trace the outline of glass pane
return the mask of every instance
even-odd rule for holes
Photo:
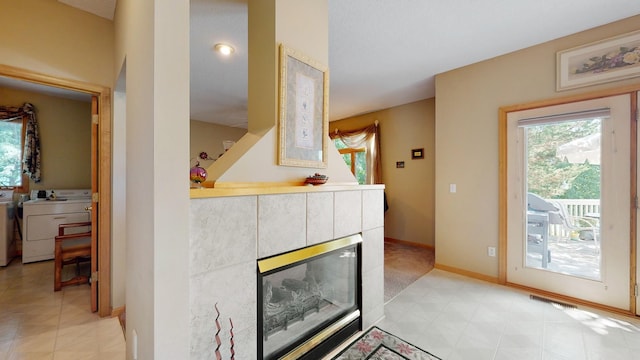
[[[527,192],[526,266],[596,280],[601,279],[600,232],[599,226],[601,177],[600,166],[602,120],[598,118],[530,126],[525,128]]]
[[[358,183],[362,185],[366,183],[367,172],[366,155],[366,151],[357,151],[359,152],[354,153],[355,159],[355,172],[354,174]],[[346,154],[342,154],[343,159],[350,169],[352,165],[352,156],[351,152]],[[338,138],[334,140],[335,145],[338,150],[348,148],[341,139]]]
[[[262,330],[263,354],[267,357],[286,347],[309,338],[313,334],[342,316],[349,311],[357,308],[357,275],[358,263],[356,246],[338,250],[295,266],[264,276],[262,280],[263,308]]]
[[[22,155],[21,145],[22,121],[18,122],[0,122],[0,186],[21,186],[22,175],[21,166],[21,153]]]
[[[358,182],[361,185],[366,183],[367,166],[366,165],[366,152],[362,151],[360,152],[355,153],[356,161],[356,167],[355,169],[356,171],[355,175]]]

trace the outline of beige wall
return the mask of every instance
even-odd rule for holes
[[[204,151],[213,159],[217,159],[224,151],[222,141],[227,140],[238,141],[243,135],[247,133],[247,129],[224,126],[195,120],[190,120],[190,153],[191,165],[195,165],[195,161],[200,161],[201,166],[206,167],[213,162],[210,160],[201,160],[198,155]]]
[[[339,159],[339,155],[335,148],[328,148],[326,168],[317,169],[295,166],[278,166],[278,129],[276,125],[278,117],[278,89],[277,82],[279,70],[277,66],[278,46],[281,42],[325,65],[328,61],[327,4],[326,0],[305,1],[303,5],[297,0],[271,0],[258,2],[249,2],[249,51],[252,55],[249,59],[249,68],[248,133],[240,139],[226,155],[208,167],[208,181],[214,181],[218,184],[225,183],[252,182],[302,182],[306,177],[318,172],[329,176],[328,183],[356,183],[355,179],[344,162]],[[302,22],[305,26],[299,27]]]
[[[491,277],[498,277],[498,257],[487,257],[487,246],[498,247],[498,111],[499,107],[583,93],[640,82],[640,78],[560,92],[555,92],[555,55],[557,51],[637,30],[640,23],[640,15],[612,24],[580,33],[438,75],[436,81],[436,180],[435,187],[437,215],[436,220],[436,263]],[[450,193],[448,186],[453,183],[457,184],[457,193]]]
[[[113,22],[74,8],[54,0],[0,0],[3,31],[0,31],[0,64],[8,65],[62,78],[86,82],[111,87],[113,79]]]
[[[10,31],[0,31],[0,64],[7,65],[46,75],[112,88],[114,77],[113,73],[114,63],[114,24],[110,21],[53,0],[24,0],[18,1],[0,0],[0,8],[2,12],[3,29]],[[48,178],[51,171],[44,167],[43,172],[43,183],[35,186],[53,187],[66,176],[59,173],[57,179]],[[53,144],[53,152],[65,148],[59,145],[65,141],[57,136],[54,143],[43,144],[43,161],[48,165],[46,149]],[[112,294],[121,294],[125,283],[113,281],[112,286]],[[118,237],[112,239],[113,248],[124,240]],[[87,150],[75,156],[89,156],[91,148],[87,145]],[[66,126],[64,131],[76,132],[74,123],[72,127]],[[112,295],[112,304],[124,305],[122,301],[115,300]],[[112,273],[115,267],[119,266],[117,257],[112,267]],[[48,131],[43,123],[40,129],[41,133]],[[88,182],[77,187],[91,187]],[[111,226],[121,227],[120,223]],[[90,145],[90,137],[86,142]],[[123,176],[115,173],[114,176]]]
[[[48,189],[91,188],[91,103],[56,97],[33,92],[0,87],[0,105],[11,106],[20,106],[26,102],[32,103],[36,109],[36,116],[38,120],[42,159],[41,165],[42,179],[38,184],[30,180],[30,189]]]
[[[330,132],[337,128],[341,130],[352,130],[367,126],[378,120],[380,129],[383,183],[385,184],[389,209],[385,215],[385,237],[427,245],[434,246],[435,203],[434,194],[435,166],[435,98],[424,100],[350,118],[331,122]],[[411,149],[424,148],[424,159],[411,160]],[[396,168],[397,161],[404,161],[405,168]]]

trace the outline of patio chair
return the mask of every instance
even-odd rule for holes
[[[558,213],[562,221],[563,226],[570,232],[577,232],[580,240],[588,241],[593,240],[598,254],[600,251],[599,228],[599,219],[595,217],[575,216],[570,214],[567,210],[566,206],[554,201],[551,201],[554,206],[558,209]]]

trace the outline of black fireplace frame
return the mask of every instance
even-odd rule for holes
[[[313,360],[321,358],[333,350],[352,335],[362,330],[362,238],[360,233],[350,236],[294,250],[258,260],[257,275],[257,308],[258,312],[257,317],[257,352],[258,358],[267,359],[298,359]],[[349,248],[355,248],[357,262],[356,271],[355,304],[352,308],[346,309],[334,317],[323,322],[311,333],[309,338],[296,341],[288,346],[273,353],[264,358],[263,339],[263,309],[261,305],[263,301],[263,278],[273,273],[291,268],[312,260],[331,255]],[[321,253],[264,271],[260,265],[261,261],[275,260],[279,257],[285,257],[297,252],[310,250],[316,248],[320,248]],[[347,244],[328,251],[323,250],[328,244],[341,242]],[[337,322],[341,323],[337,329],[329,330],[331,324]],[[326,335],[328,331],[332,333]],[[320,340],[316,339],[324,337]]]

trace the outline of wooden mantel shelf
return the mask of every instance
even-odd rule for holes
[[[322,185],[313,186],[305,185],[288,185],[266,184],[256,183],[254,184],[245,184],[241,186],[228,186],[208,188],[190,189],[190,198],[194,199],[220,197],[241,196],[277,194],[301,193],[320,192],[329,192],[359,190],[384,190],[385,184],[366,185],[350,184],[333,184],[329,183]]]

